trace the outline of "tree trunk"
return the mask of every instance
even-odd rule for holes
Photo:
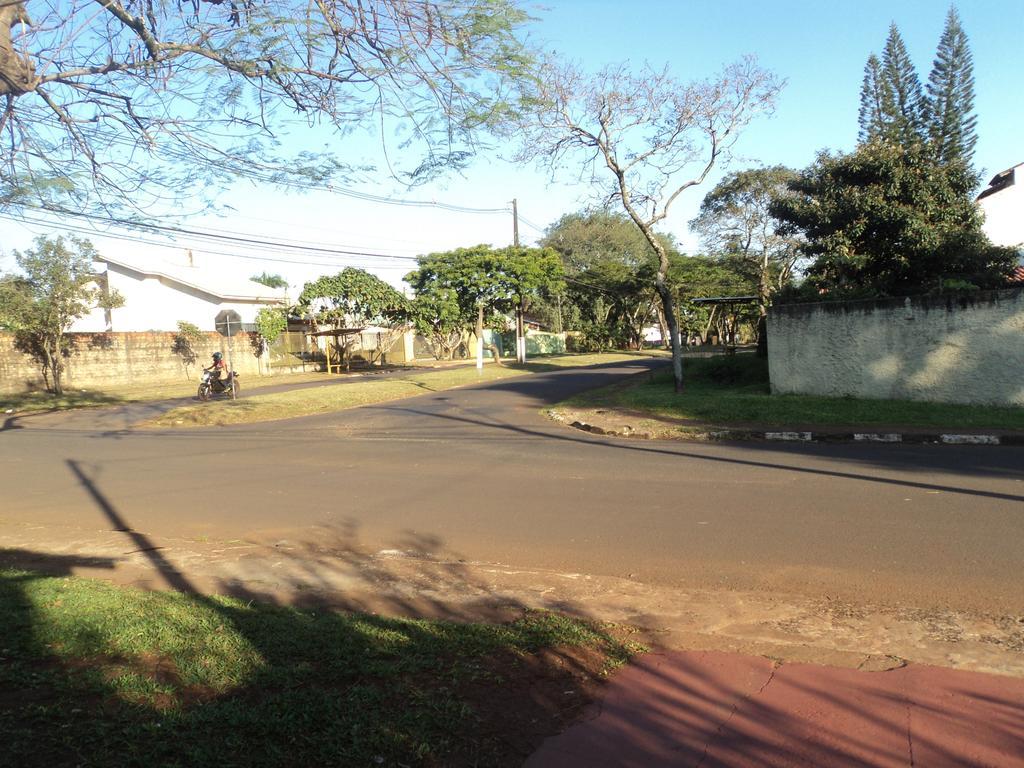
[[[483,305],[479,305],[476,326],[475,328],[478,346],[490,350],[495,364],[500,367],[503,365],[500,358],[500,352],[495,344],[484,344],[483,339],[484,309]]]
[[[682,351],[680,341],[672,294],[665,282],[663,274],[660,270],[656,279],[656,288],[661,299],[663,312],[667,321],[671,345],[674,385],[675,393],[681,393],[683,389]]]
[[[46,359],[46,363],[50,373],[51,385],[52,394],[59,395],[63,394],[63,386],[61,372],[60,348],[58,342],[56,355],[49,346],[44,344],[44,352]]]
[[[656,302],[656,308],[659,326],[662,342],[662,347],[666,349],[670,349],[670,340],[668,328],[663,308],[660,304]]]
[[[683,378],[682,351],[672,295],[667,282],[667,274],[669,270],[668,254],[652,228],[657,219],[645,221],[630,202],[630,196],[625,179],[625,172],[615,164],[606,151],[604,157],[616,174],[623,207],[644,236],[658,257],[658,269],[655,281],[655,287],[661,299],[663,308],[669,327],[671,338],[672,361],[675,393],[683,392]],[[661,218],[667,213],[667,203]]]
[[[757,324],[757,357],[767,358],[767,314],[772,288],[770,277],[768,257],[766,256],[763,263],[758,288],[759,298],[758,302],[759,316]]]

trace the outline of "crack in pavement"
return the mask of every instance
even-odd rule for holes
[[[783,664],[777,660],[773,660],[772,668],[767,679],[758,690],[757,692],[743,697],[734,704],[726,717],[719,725],[713,737],[706,742],[704,746],[704,751],[700,759],[694,766],[694,768],[701,768],[708,755],[709,750],[711,745],[716,742],[740,708],[746,704],[756,696],[762,694],[774,679],[777,671]]]
[[[912,737],[912,713],[913,703],[905,695],[907,723],[906,729],[910,768],[913,768],[915,764]]]

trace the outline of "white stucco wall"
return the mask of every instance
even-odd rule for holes
[[[983,229],[993,243],[1004,246],[1024,248],[1024,163],[1013,169],[1013,183],[1008,186],[980,199],[978,204],[984,215]]]
[[[769,364],[772,392],[968,403],[982,403],[1024,406],[1024,288],[957,296],[793,305],[773,307],[768,316]]]
[[[119,292],[125,300],[122,307],[111,310],[109,326],[103,310],[95,310],[74,324],[72,330],[76,332],[120,332],[175,331],[180,320],[195,324],[201,331],[215,331],[215,317],[220,310],[230,309],[238,311],[243,323],[253,323],[258,310],[267,304],[259,302],[222,301],[218,297],[160,276],[145,275],[110,264],[106,273],[110,289]]]

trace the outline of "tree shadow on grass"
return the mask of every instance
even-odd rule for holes
[[[0,571],[0,593],[8,631],[0,651],[6,658],[0,674],[0,730],[8,734],[4,757],[14,765],[518,765],[546,737],[565,727],[598,692],[606,665],[625,659],[627,649],[598,626],[520,608],[513,619],[497,624],[465,623],[454,609],[445,621],[388,617],[308,606],[273,604],[277,597],[225,581],[222,596],[205,596],[146,534],[134,529],[124,510],[106,495],[81,461],[67,463],[96,506],[175,591],[139,592],[83,580],[54,579],[23,571]],[[332,539],[287,555],[306,567],[296,578],[305,584],[334,562],[362,570],[375,567],[357,545],[355,528],[350,525]],[[114,568],[113,559],[63,558],[21,551],[2,556],[63,577],[79,566]],[[418,535],[397,544],[410,549],[436,549],[442,541]],[[442,568],[441,582],[454,587],[466,574],[457,563]],[[394,609],[417,613],[417,604],[398,600]],[[387,580],[388,569],[378,566],[371,579]],[[413,582],[409,594],[426,584]],[[438,602],[434,613],[446,615]]]

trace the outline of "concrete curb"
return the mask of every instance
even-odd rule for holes
[[[1015,446],[1024,446],[1024,435],[932,432],[821,432],[781,430],[757,430],[720,428],[708,429],[696,427],[681,434],[683,438],[690,437],[695,440],[718,441],[736,440],[745,441],[811,442],[846,443],[864,442],[898,444],[992,445]],[[608,429],[576,420],[569,423],[570,427],[593,434],[641,439],[656,439],[650,434],[627,427],[620,430]]]

